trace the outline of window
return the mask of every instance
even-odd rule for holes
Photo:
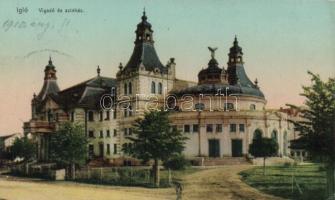
[[[70,114],[70,121],[73,122],[74,122],[74,114],[75,114],[73,110]]]
[[[106,130],[106,137],[110,137],[110,130]]]
[[[151,93],[154,94],[156,93],[156,85],[154,81],[152,81],[151,86]]]
[[[103,121],[103,111],[100,111],[99,114],[99,120],[102,121]]]
[[[124,128],[124,135],[126,136],[128,133],[128,129],[126,128]]]
[[[124,110],[124,117],[127,117],[128,115],[128,108],[123,108]]]
[[[88,114],[88,121],[94,121],[94,115],[93,111],[89,111]]]
[[[190,125],[184,125],[184,131],[185,133],[189,133],[190,131]]]
[[[159,82],[158,87],[158,93],[161,94],[162,94],[163,87],[161,82],[160,84]]]
[[[113,112],[113,119],[116,119],[117,115],[116,109],[114,109]]]
[[[199,125],[197,124],[193,124],[193,132],[198,132],[199,130]]]
[[[128,131],[128,135],[132,135],[132,128],[129,128]]]
[[[94,138],[94,131],[89,131],[88,137],[89,136],[90,138]]]
[[[236,124],[230,124],[230,132],[236,132]]]
[[[94,155],[94,145],[93,144],[89,144],[89,149],[88,147],[89,151],[88,149],[89,153],[89,157],[93,157]]]
[[[131,81],[128,85],[128,94],[132,94],[132,84]]]
[[[175,125],[173,125],[172,128],[173,131],[177,131],[177,126]]]
[[[110,111],[106,111],[106,116],[105,120],[110,120]]]
[[[256,110],[256,105],[255,104],[251,104],[250,106],[250,110]]]
[[[245,125],[243,124],[239,124],[239,132],[244,132],[245,130]]]
[[[100,130],[100,138],[103,138],[103,132],[104,131]]]
[[[132,116],[133,113],[132,106],[129,106],[128,111],[128,115],[131,116]]]
[[[106,149],[107,156],[108,155],[110,155],[110,144],[107,144]]]
[[[222,124],[216,124],[216,132],[222,132]]]
[[[225,103],[224,106],[224,110],[234,110],[234,104],[232,103]]]
[[[126,96],[127,92],[127,83],[124,83],[124,93]]]
[[[113,131],[113,136],[116,137],[117,135],[117,130],[115,128]]]
[[[114,152],[112,153],[117,154],[117,144],[114,144]]]
[[[206,127],[206,131],[209,132],[213,132],[213,124],[207,124]]]

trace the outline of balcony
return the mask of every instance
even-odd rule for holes
[[[55,131],[56,126],[55,122],[42,121],[32,120],[28,122],[24,122],[24,124],[23,128],[25,133],[51,133]]]

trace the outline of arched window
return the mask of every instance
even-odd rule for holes
[[[255,104],[251,104],[250,106],[250,110],[256,110],[256,105]]]
[[[131,81],[128,85],[128,93],[131,94],[132,94],[132,85]]]
[[[253,136],[254,140],[256,138],[258,138],[262,137],[262,131],[260,129],[256,129],[254,132]]]
[[[126,96],[127,92],[127,83],[124,83],[124,93]]]
[[[271,134],[271,138],[277,142],[278,142],[278,134],[276,130],[273,130]]]
[[[151,86],[151,93],[154,94],[156,93],[156,85],[154,81],[152,81]]]
[[[160,84],[159,82],[158,87],[158,93],[161,94],[162,94],[163,87],[161,82]]]

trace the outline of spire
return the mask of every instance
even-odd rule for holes
[[[49,63],[48,61],[49,65],[53,65],[52,64],[51,54],[49,57]]]
[[[100,77],[100,74],[101,70],[98,64],[97,69],[97,76]]]
[[[143,9],[142,21],[147,21],[147,15],[146,17],[145,6]]]

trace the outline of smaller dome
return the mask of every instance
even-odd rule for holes
[[[223,69],[221,69],[218,65],[218,63],[215,58],[212,58],[209,62],[207,68],[202,70],[198,73],[198,78],[199,84],[208,83],[220,83],[221,81],[221,74]]]

